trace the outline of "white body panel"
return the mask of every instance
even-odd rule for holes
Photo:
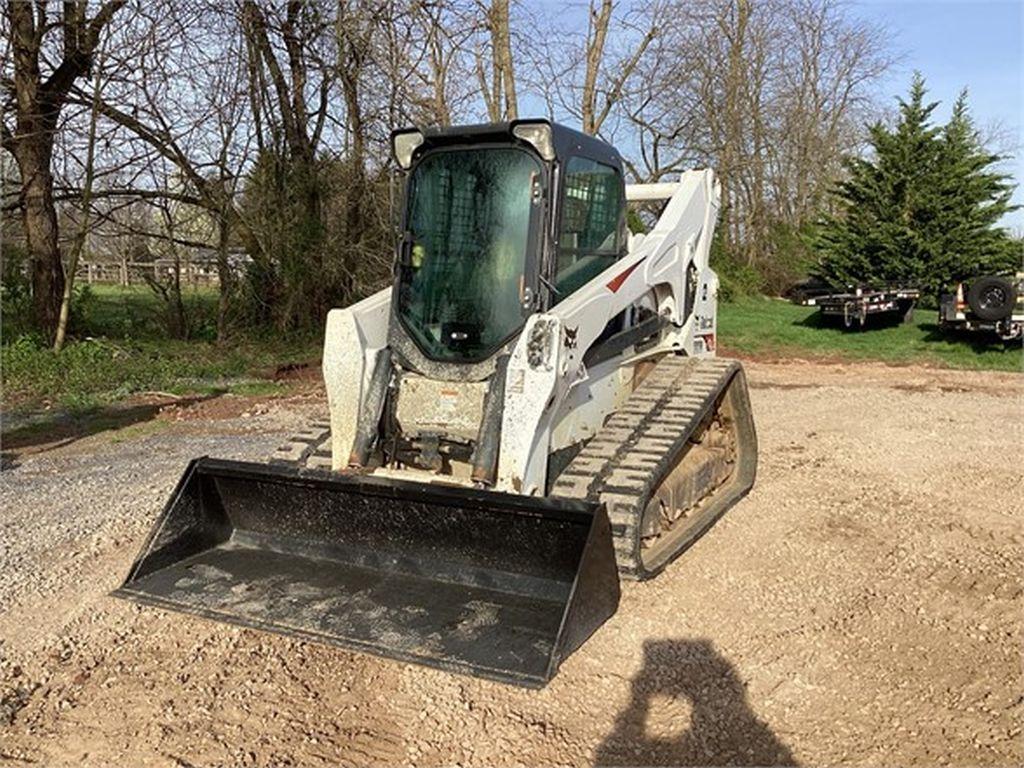
[[[586,371],[586,380],[578,382],[576,386],[570,387],[555,416],[550,445],[551,452],[593,437],[601,427],[609,412],[618,409],[625,401],[632,390],[633,369],[631,365],[622,365],[621,358],[617,357],[601,363]]]
[[[562,405],[574,388],[584,388],[573,396],[578,400],[589,399],[594,405],[587,410],[609,414],[623,395],[622,389],[589,375],[582,358],[612,318],[653,290],[659,314],[670,321],[660,345],[644,352],[644,357],[672,350],[695,356],[714,355],[718,280],[708,264],[720,192],[712,171],[704,170],[684,172],[678,184],[637,185],[628,190],[626,198],[650,200],[670,194],[667,206],[649,234],[631,241],[631,252],[546,313],[530,317],[509,362],[496,488],[504,491],[544,495],[548,455],[553,446],[553,435],[576,442],[585,435],[567,435],[556,427],[565,417]],[[692,314],[684,322],[687,275],[692,262],[697,281]]]
[[[496,489],[540,496],[545,492],[549,453],[589,438],[632,391],[633,362],[675,350],[692,356],[714,355],[718,279],[707,263],[719,205],[719,187],[711,170],[686,171],[677,183],[626,186],[627,201],[668,200],[667,205],[650,233],[631,237],[627,255],[547,312],[529,317],[508,360]],[[390,287],[348,308],[329,313],[323,365],[331,413],[333,468],[346,466],[374,355],[386,345],[391,291]],[[637,356],[620,355],[587,369],[582,358],[614,316],[643,300],[666,320],[660,341]],[[691,313],[686,313],[688,275],[695,277]],[[453,477],[437,477],[438,482],[453,482]]]
[[[322,366],[330,413],[331,431],[332,467],[336,471],[346,467],[355,436],[358,416],[376,353],[386,346],[391,294],[390,286],[346,308],[331,310],[327,317]]]

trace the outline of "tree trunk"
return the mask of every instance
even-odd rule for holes
[[[731,14],[719,20],[719,27],[728,40],[728,66],[726,74],[724,129],[724,145],[722,149],[720,164],[720,177],[722,188],[722,218],[726,225],[724,229],[726,249],[735,255],[742,245],[743,235],[738,214],[740,186],[738,180],[743,138],[742,94],[745,71],[744,47],[748,24],[752,10],[750,0],[739,0],[731,10],[735,12],[735,18]]]
[[[228,334],[228,316],[233,277],[231,271],[229,260],[229,245],[230,227],[227,215],[222,215],[218,222],[218,239],[217,264],[219,288],[217,316],[217,344],[225,344]]]
[[[511,42],[511,34],[509,4],[509,0],[494,0],[492,8],[492,37],[496,67],[496,80],[501,82],[505,104],[504,109],[504,120],[511,121],[518,118],[517,98]],[[501,93],[496,84],[495,91],[496,100],[500,100]]]
[[[53,139],[41,125],[36,133],[21,138],[17,145],[16,157],[23,182],[23,221],[31,267],[31,277],[34,315],[37,326],[47,334],[51,342],[57,326],[64,287],[64,276],[59,245],[56,210],[53,198],[53,181],[50,166]]]
[[[597,82],[612,12],[612,0],[603,0],[600,11],[596,10],[592,1],[589,10],[590,24],[588,34],[586,56],[586,65],[581,104],[582,126],[583,132],[592,135],[596,134],[598,127],[596,119],[597,111],[596,101],[597,93]]]
[[[366,26],[370,21],[356,17],[343,29],[339,26],[339,64],[341,87],[344,100],[350,141],[348,156],[349,173],[344,206],[345,234],[345,249],[340,288],[342,294],[338,299],[347,303],[355,287],[356,262],[364,242],[367,227],[366,196],[368,191],[366,161],[367,130],[361,81],[370,53],[370,37]],[[322,320],[330,308],[325,297],[317,319]]]
[[[88,71],[102,30],[126,0],[109,0],[101,5],[92,21],[86,18],[87,3],[63,3],[59,24],[46,17],[48,4],[9,0],[5,11],[13,72],[4,89],[13,89],[14,132],[3,127],[3,146],[15,156],[22,177],[23,221],[30,260],[35,321],[52,343],[55,338],[64,288],[64,276],[59,245],[57,216],[53,198],[53,181],[50,167],[59,115],[74,81]],[[48,62],[54,70],[44,81],[39,63],[45,49],[48,57],[53,51],[43,43],[49,31],[60,29],[62,38],[61,57]]]
[[[171,295],[168,309],[170,314],[169,328],[172,338],[183,340],[188,338],[188,329],[181,291],[181,260],[176,248],[173,263],[173,273],[171,283]]]
[[[61,300],[53,347],[55,352],[60,352],[65,341],[69,319],[75,276],[79,260],[89,233],[90,214],[95,170],[95,150],[101,83],[100,68],[97,67],[94,83],[93,98],[88,133],[84,184],[82,194],[82,218],[77,237],[73,246],[64,280]]]
[[[511,39],[509,8],[509,0],[493,0],[485,13],[485,22],[491,41],[490,84],[488,88],[486,68],[482,52],[478,49],[476,53],[476,68],[482,96],[488,111],[489,119],[493,122],[514,120],[518,118],[518,111],[513,59],[511,49]]]

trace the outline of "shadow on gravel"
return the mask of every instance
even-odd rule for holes
[[[628,707],[617,716],[614,728],[597,749],[595,763],[600,766],[745,766],[796,765],[792,752],[749,707],[744,685],[731,663],[719,654],[708,640],[656,640],[644,644],[644,666],[632,682],[632,698]]]
[[[20,454],[31,451],[39,452],[65,446],[78,440],[107,430],[118,429],[154,419],[163,407],[171,404],[183,407],[218,396],[223,393],[219,392],[191,397],[182,397],[129,405],[114,405],[76,414],[61,412],[39,418],[25,418],[23,424],[4,430],[0,436],[2,447],[0,466],[3,470],[17,467]],[[5,427],[14,419],[5,419]]]

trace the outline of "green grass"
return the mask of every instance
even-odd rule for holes
[[[842,325],[822,318],[816,308],[797,306],[782,300],[762,298],[745,298],[720,305],[718,314],[719,342],[729,353],[772,358],[836,359],[852,361],[877,360],[892,364],[919,364],[953,368],[1020,371],[1022,367],[1021,344],[1005,344],[996,337],[980,334],[946,334],[938,329],[936,310],[917,308],[913,322],[906,324],[871,323],[865,330],[845,330]]]
[[[282,385],[268,378],[279,365],[316,360],[320,353],[320,332],[289,339],[270,334],[251,336],[218,348],[208,324],[216,308],[216,292],[210,289],[190,290],[185,299],[196,339],[174,342],[164,338],[160,303],[146,287],[91,286],[79,307],[75,337],[58,356],[29,334],[5,339],[0,352],[2,371],[2,404],[5,409],[29,410],[44,406],[55,406],[82,415],[139,392],[158,390],[181,395],[229,392],[258,396],[281,392]],[[938,331],[935,310],[918,310],[913,323],[849,331],[821,320],[816,310],[772,299],[747,298],[720,305],[719,314],[719,340],[726,351],[755,357],[860,360],[878,360],[895,364],[920,364],[969,369],[1021,370],[1021,347],[981,335],[948,336]]]
[[[79,307],[74,339],[57,355],[35,337],[27,334],[13,339],[5,335],[0,353],[2,369],[2,402],[5,409],[29,410],[43,406],[56,406],[75,413],[85,413],[138,392],[159,390],[179,394],[207,394],[224,390],[249,395],[271,394],[282,390],[279,384],[267,379],[279,365],[312,361],[319,357],[321,341],[318,333],[289,338],[271,334],[254,335],[218,347],[213,341],[214,333],[204,325],[216,310],[216,290],[190,290],[184,298],[195,338],[185,341],[167,340],[163,331],[161,302],[145,287],[92,286]]]
[[[83,293],[76,304],[76,318],[79,327],[91,336],[110,338],[158,341],[166,338],[163,304],[147,286],[96,285],[82,286]],[[209,287],[183,287],[182,299],[192,336],[201,340],[211,341],[215,338],[216,322],[217,289]]]
[[[267,376],[279,365],[315,360],[320,350],[319,341],[249,340],[220,348],[209,342],[151,341],[137,342],[96,339],[72,342],[58,355],[27,338],[2,346],[3,402],[5,406],[29,408],[45,405],[58,405],[73,412],[86,411],[98,405],[116,401],[134,393],[157,390],[178,394],[208,394],[217,390],[249,395],[262,395],[281,391],[278,384],[260,379]]]

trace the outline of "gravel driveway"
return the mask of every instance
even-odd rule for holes
[[[201,454],[260,459],[292,428],[323,407],[316,399],[273,400],[224,419],[185,413],[14,457],[14,467],[0,473],[0,763],[7,765],[486,765],[599,763],[625,765],[816,764],[926,764],[1017,765],[1024,763],[1021,628],[1024,552],[1022,379],[1020,375],[798,363],[748,365],[761,448],[759,475],[754,491],[656,581],[625,585],[619,613],[573,656],[544,691],[528,691],[128,604],[106,596],[119,583],[188,459]]]

